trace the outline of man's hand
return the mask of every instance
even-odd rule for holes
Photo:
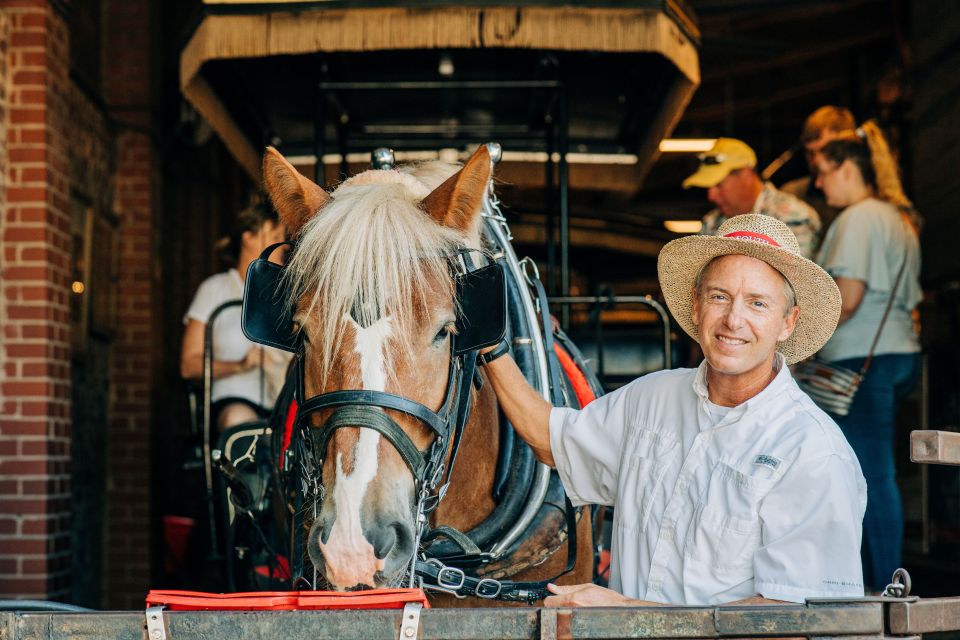
[[[615,591],[591,583],[563,586],[548,583],[547,589],[554,595],[544,598],[543,605],[549,607],[612,607],[635,606],[657,606],[657,603],[631,599]]]

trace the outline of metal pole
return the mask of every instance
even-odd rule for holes
[[[315,174],[314,181],[321,187],[325,187],[325,167],[323,159],[325,152],[325,103],[326,97],[323,82],[317,84],[315,110],[314,135]]]
[[[557,104],[559,133],[558,138],[559,165],[558,169],[558,190],[560,217],[560,271],[561,281],[560,294],[567,297],[570,293],[569,252],[569,203],[568,198],[569,176],[569,167],[567,161],[567,155],[569,148],[569,127],[567,97],[565,89],[561,84],[557,91],[558,96]],[[561,308],[561,325],[566,331],[569,327],[569,309],[566,305]]]
[[[546,136],[546,142],[547,158],[545,164],[545,206],[546,222],[545,227],[547,262],[546,275],[546,287],[549,295],[557,295],[557,274],[555,232],[555,210],[554,187],[555,169],[553,159],[555,144],[554,136],[555,132],[553,114],[548,113],[545,118],[547,127]]]
[[[345,113],[341,113],[338,119],[337,130],[338,146],[340,157],[339,181],[343,181],[347,179],[349,172],[349,166],[347,158],[348,151],[347,128],[349,121],[349,116]]]

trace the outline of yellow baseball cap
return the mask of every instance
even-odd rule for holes
[[[718,138],[711,149],[699,156],[700,165],[697,171],[683,181],[683,188],[697,187],[708,188],[716,185],[729,175],[732,171],[743,168],[756,168],[757,160],[755,152],[746,144],[740,140],[729,138]]]

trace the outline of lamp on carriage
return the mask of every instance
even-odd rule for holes
[[[453,62],[452,57],[449,53],[442,53],[439,58],[438,73],[442,76],[448,77],[453,75],[455,71],[455,67]]]
[[[668,138],[661,140],[659,147],[659,152],[690,153],[699,153],[706,152],[713,148],[716,138],[706,139],[690,139]]]

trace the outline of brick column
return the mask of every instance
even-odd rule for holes
[[[3,301],[0,393],[0,597],[64,598],[69,586],[70,321],[68,300],[69,292],[70,227],[65,128],[68,116],[64,98],[69,80],[68,33],[63,19],[43,0],[0,0],[0,12],[10,25],[6,53],[6,134],[7,158],[0,258],[0,297]]]
[[[159,335],[157,229],[155,194],[159,192],[157,174],[157,152],[147,132],[153,128],[152,116],[151,3],[147,0],[103,0],[104,36],[103,94],[109,114],[121,128],[116,140],[115,212],[120,216],[120,246],[118,294],[118,329],[113,347],[111,414],[108,451],[108,500],[105,586],[106,606],[113,608],[141,608],[150,580],[151,543],[151,464],[152,398],[161,341]]]

